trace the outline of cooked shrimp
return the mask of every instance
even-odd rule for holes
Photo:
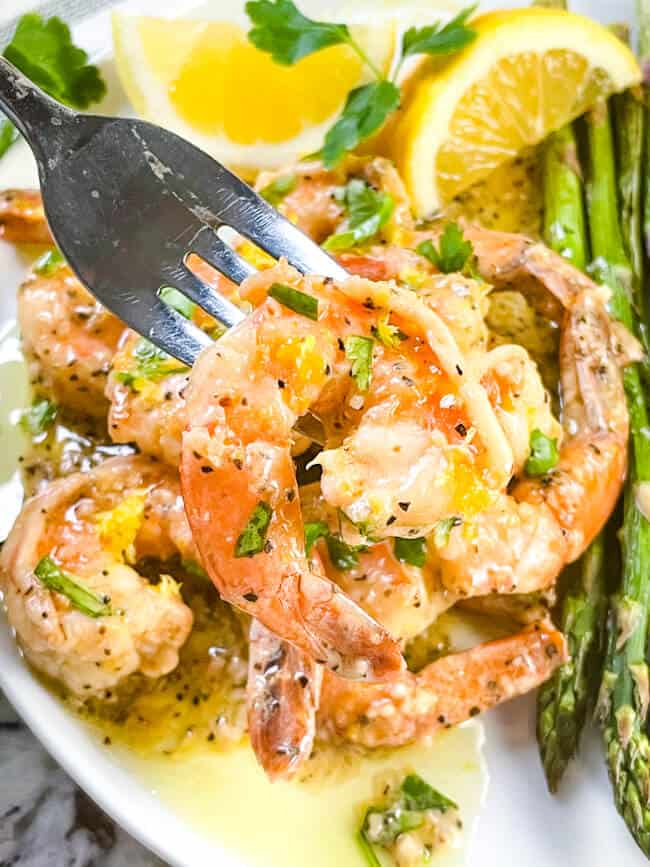
[[[252,746],[260,763],[271,779],[290,778],[311,754],[316,728],[316,710],[319,701],[323,668],[297,649],[279,639],[257,621],[253,620],[249,635],[248,728]]]
[[[402,669],[400,650],[387,632],[327,580],[317,560],[307,561],[295,474],[290,452],[291,431],[295,420],[313,404],[333,374],[338,351],[337,337],[327,316],[316,322],[295,314],[270,297],[247,319],[201,355],[192,371],[188,399],[189,428],[183,435],[181,478],[188,517],[206,568],[224,598],[253,615],[269,629],[310,656],[350,677],[386,677]],[[245,544],[250,524],[251,543]],[[264,530],[254,530],[258,521]]]
[[[40,192],[33,190],[25,190],[11,189],[0,192],[0,237],[12,243],[53,244],[53,241],[45,217],[42,200]]]
[[[460,723],[481,712],[539,686],[567,657],[566,643],[562,635],[547,622],[540,622],[513,636],[483,644],[470,650],[445,656],[431,663],[416,675],[406,671],[398,679],[385,684],[352,684],[328,672],[324,679],[318,718],[319,730],[323,735],[346,740],[366,747],[399,746]]]
[[[51,273],[31,273],[20,289],[18,297],[18,317],[25,350],[30,363],[30,378],[37,392],[43,392],[53,397],[55,401],[86,416],[105,417],[107,406],[104,391],[112,358],[125,326],[94,299],[74,276],[68,267],[62,264],[54,267]]]
[[[74,474],[51,483],[44,492],[28,501],[4,546],[0,560],[0,585],[9,620],[28,659],[36,668],[65,685],[76,696],[108,695],[134,672],[157,678],[177,666],[178,654],[192,627],[192,615],[171,578],[164,578],[154,587],[132,565],[142,556],[166,560],[178,551],[184,559],[196,556],[177,480],[159,465],[143,457],[113,458],[87,473]],[[34,572],[38,564],[46,557],[73,580],[110,606],[106,613],[94,618],[75,606],[69,597],[46,587]]]

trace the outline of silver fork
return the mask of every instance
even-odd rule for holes
[[[173,287],[229,328],[245,318],[241,310],[198,278],[186,265],[187,257],[193,252],[237,284],[256,271],[217,234],[224,227],[230,227],[277,259],[284,256],[298,271],[340,279],[347,274],[333,259],[224,166],[182,138],[155,125],[138,120],[78,114],[47,96],[7,61],[0,56],[0,107],[26,138],[36,158],[46,215],[52,234],[69,265],[89,291],[126,324],[172,356],[190,367],[211,338],[165,303],[159,294],[163,287]]]

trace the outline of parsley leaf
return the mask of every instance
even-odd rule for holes
[[[271,54],[273,60],[282,65],[291,65],[310,54],[333,45],[349,42],[350,34],[346,25],[317,21],[304,16],[291,0],[249,0],[244,8],[254,27],[248,32],[248,39],[258,49]]]
[[[145,338],[140,338],[136,344],[133,353],[134,364],[130,369],[118,371],[114,374],[118,381],[139,391],[138,380],[146,380],[155,382],[173,374],[186,372],[188,368],[178,362],[164,351],[156,346]]]
[[[350,336],[345,339],[345,351],[346,357],[351,363],[351,374],[355,381],[360,391],[367,391],[369,387],[371,378],[373,350],[373,342],[372,338],[360,336]]]
[[[8,119],[4,118],[0,120],[0,157],[2,157],[9,149],[14,142],[18,139],[19,135],[18,130]]]
[[[50,556],[44,556],[35,567],[34,573],[43,586],[66,597],[74,607],[88,616],[95,618],[110,615],[112,612],[110,604],[110,598],[104,595],[98,595],[59,568]]]
[[[278,283],[273,283],[268,292],[268,295],[289,309],[314,321],[318,320],[318,299],[315,297],[287,285]]]
[[[452,516],[440,520],[435,524],[434,531],[434,543],[437,548],[443,548],[448,544],[451,532],[453,528],[462,524],[462,519],[458,516]]]
[[[557,439],[550,438],[538,429],[534,429],[530,436],[530,447],[531,453],[525,464],[525,471],[528,476],[541,476],[548,472],[557,465],[559,458],[559,453],[557,445]]]
[[[260,191],[260,195],[270,204],[275,207],[279,205],[287,195],[295,189],[298,183],[298,179],[295,174],[291,173],[282,175],[278,177],[262,189]]]
[[[159,294],[161,299],[169,306],[187,319],[192,320],[196,305],[193,301],[173,287],[163,287]]]
[[[326,538],[329,534],[329,528],[326,522],[320,521],[315,522],[309,522],[305,523],[304,531],[305,535],[305,549],[308,557],[311,553],[313,547],[318,540],[322,538]]]
[[[79,109],[85,109],[102,98],[107,90],[97,66],[87,64],[88,54],[73,44],[68,26],[59,17],[52,17],[46,20],[36,13],[28,13],[20,18],[14,36],[4,52],[4,56],[45,92],[64,103]]]
[[[272,517],[273,511],[270,505],[263,501],[259,501],[255,507],[246,525],[237,540],[235,548],[235,558],[251,557],[259,553],[263,550],[269,525]]]
[[[418,54],[442,55],[456,52],[475,40],[477,32],[465,24],[476,8],[476,4],[463,10],[453,19],[443,26],[438,22],[421,28],[411,27],[404,34],[402,40],[402,58]]]
[[[397,326],[391,324],[387,313],[378,319],[376,325],[373,325],[371,330],[374,337],[383,344],[389,348],[397,348],[403,340],[407,339],[407,335],[402,332]]]
[[[45,252],[35,263],[33,267],[34,272],[41,276],[48,276],[54,273],[61,267],[65,265],[65,260],[59,250],[55,248]]]
[[[327,133],[321,155],[326,168],[332,168],[339,162],[346,152],[354,149],[364,140],[380,129],[388,116],[400,105],[400,91],[398,86],[388,80],[382,79],[356,88],[349,93],[341,115]]]
[[[361,179],[355,178],[346,185],[343,191],[343,199],[346,205],[347,213],[347,228],[343,231],[329,236],[323,244],[323,248],[330,251],[337,251],[356,246],[372,238],[389,221],[394,209],[394,202],[391,194],[381,191],[377,191]]]
[[[470,241],[466,241],[462,231],[457,223],[452,222],[447,224],[440,238],[438,248],[429,240],[421,242],[416,249],[418,253],[426,258],[443,273],[452,273],[462,271],[473,253],[473,247]]]
[[[351,545],[347,543],[339,536],[329,533],[326,537],[326,541],[329,557],[333,565],[338,569],[342,571],[347,571],[359,565],[358,553],[367,550],[366,546],[362,546]]]
[[[21,413],[20,420],[20,425],[24,431],[34,436],[44,433],[55,421],[57,413],[57,405],[45,398],[39,400],[35,400],[31,407]]]
[[[416,538],[394,538],[394,555],[400,562],[404,562],[410,565],[422,568],[425,565],[427,556],[426,540],[423,536]]]

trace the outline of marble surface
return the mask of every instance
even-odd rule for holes
[[[124,867],[164,867],[163,863],[113,823],[74,783],[55,763],[23,724],[0,692],[0,867]]]

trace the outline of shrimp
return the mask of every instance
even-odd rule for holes
[[[40,192],[33,190],[25,190],[11,189],[0,192],[0,236],[7,241],[14,243],[54,244],[46,221]]]
[[[191,630],[193,617],[172,579],[164,576],[154,587],[132,565],[143,556],[165,560],[177,552],[184,558],[197,559],[177,480],[157,463],[140,456],[112,458],[91,471],[60,478],[26,503],[4,546],[0,559],[0,586],[9,619],[27,659],[49,677],[61,681],[71,693],[82,698],[98,695],[110,698],[111,692],[136,671],[152,679],[167,673],[177,666],[179,651]],[[76,606],[70,597],[48,588],[35,574],[36,565],[45,558],[101,601],[110,600],[108,610],[95,618]]]
[[[43,392],[54,397],[55,401],[86,416],[105,418],[107,407],[104,391],[112,358],[125,326],[119,319],[104,309],[86,290],[66,265],[60,264],[42,273],[32,272],[21,287],[18,297],[18,317],[24,346],[30,365],[30,379],[37,392]]]
[[[258,759],[271,779],[290,778],[311,755],[316,729],[316,711],[319,701],[323,668],[297,649],[279,639],[257,621],[252,621],[249,637],[249,671],[247,692],[248,702],[248,726],[251,743]]]
[[[443,657],[429,664],[416,675],[406,671],[396,680],[383,684],[358,684],[347,682],[329,672],[325,674],[318,716],[318,732],[323,736],[351,742],[368,748],[401,746],[467,720],[481,712],[539,686],[568,658],[565,638],[546,621],[534,624],[516,635],[483,644],[469,650]]]
[[[267,628],[308,655],[349,677],[381,678],[398,673],[404,664],[398,647],[389,634],[328,581],[317,561],[307,562],[295,474],[290,452],[291,431],[296,418],[304,413],[328,384],[338,353],[338,339],[326,317],[315,323],[268,298],[250,317],[201,354],[192,371],[188,399],[189,428],[183,433],[181,479],[187,512],[205,567],[224,598],[253,615]]]

